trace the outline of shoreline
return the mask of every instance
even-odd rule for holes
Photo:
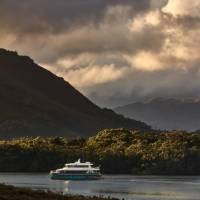
[[[88,196],[88,197],[80,195],[63,195],[62,193],[58,193],[47,190],[34,190],[28,187],[18,187],[10,185],[4,184],[0,184],[0,199],[7,200],[31,200],[109,200],[119,200],[116,198],[108,198],[93,196]]]
[[[186,195],[190,197],[195,197],[200,195],[199,187],[200,183],[200,177],[173,177],[139,176],[132,177],[108,176],[103,179],[99,181],[51,181],[47,175],[38,175],[34,174],[30,175],[20,175],[8,174],[6,175],[0,174],[1,182],[6,185],[7,186],[12,185],[14,189],[6,189],[4,184],[3,190],[0,186],[0,200],[40,200],[44,199],[53,200],[90,200],[121,199],[130,199],[134,198],[138,195],[138,199],[145,199],[148,197],[155,200],[158,196],[154,198],[154,194],[158,194],[163,198],[169,195],[172,197],[182,197]],[[36,192],[38,193],[38,190],[43,192],[46,191],[45,196],[39,192],[39,198],[35,198]],[[16,199],[10,198],[17,193],[18,198]],[[60,196],[66,195],[67,199],[60,198]],[[25,194],[26,198],[22,198],[21,193]],[[6,198],[2,198],[2,190]],[[46,199],[46,193],[50,195]],[[34,198],[29,198],[30,194],[32,197],[34,194]],[[29,188],[27,192],[27,187],[31,188],[31,192]],[[165,198],[169,200],[173,198],[171,198]],[[55,198],[55,192],[57,196]],[[197,199],[195,198],[189,198],[192,199]],[[18,193],[15,192],[18,190]]]
[[[129,173],[125,174],[127,173],[122,174],[124,173],[119,174],[115,173],[117,174],[101,174],[104,176],[140,176],[138,177],[147,176],[164,176],[162,177],[169,176],[173,177],[186,176],[184,177],[193,176],[200,176],[200,174],[127,174]],[[36,171],[30,172],[25,172],[27,171],[23,172],[21,171],[19,172],[16,171],[10,172],[11,171],[7,172],[3,171],[2,173],[0,170],[0,174],[44,174],[49,175],[49,172],[34,172]]]

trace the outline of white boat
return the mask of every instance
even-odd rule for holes
[[[80,158],[77,162],[65,164],[65,165],[63,168],[52,171],[50,173],[51,178],[55,180],[93,180],[100,179],[102,175],[101,175],[99,167],[93,167],[93,164],[89,162],[85,162],[81,163]]]

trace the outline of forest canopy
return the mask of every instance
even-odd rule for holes
[[[182,131],[173,131],[167,132],[153,131],[149,132],[135,131],[124,129],[107,129],[100,132],[96,135],[87,139],[78,138],[76,139],[71,139],[60,137],[39,137],[31,138],[27,137],[10,140],[0,140],[0,172],[44,172],[61,167],[67,162],[75,162],[79,157],[83,161],[89,161],[94,162],[95,165],[100,165],[103,173],[143,174],[178,174],[193,175],[200,174],[200,134],[196,133],[190,133]]]

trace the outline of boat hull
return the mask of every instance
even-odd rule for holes
[[[52,173],[50,174],[51,178],[51,179],[56,180],[97,180],[101,178],[101,175],[87,174],[76,175],[72,174],[73,175],[67,174]]]

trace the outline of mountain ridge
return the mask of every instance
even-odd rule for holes
[[[155,98],[150,100],[142,102],[137,102],[114,108],[115,112],[122,114],[127,117],[132,118],[143,121],[146,123],[150,124],[153,128],[157,129],[161,129],[174,130],[174,129],[181,130],[194,131],[200,129],[200,102],[199,98],[179,98],[181,99],[175,98]]]
[[[33,136],[40,135],[49,136],[53,135],[60,136],[66,135],[71,136],[79,136],[84,137],[92,135],[104,128],[121,128],[119,127],[142,129],[150,129],[150,127],[144,123],[129,119],[127,119],[120,115],[118,115],[112,111],[107,109],[102,109],[93,103],[76,89],[61,77],[59,77],[40,66],[27,56],[20,56],[16,52],[0,49],[0,108],[1,112],[0,117],[0,137],[10,137]]]

